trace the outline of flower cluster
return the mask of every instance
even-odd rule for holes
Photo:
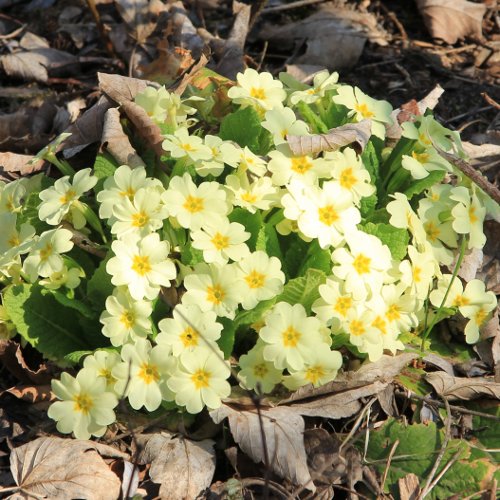
[[[65,372],[52,386],[58,400],[48,410],[60,431],[84,439],[102,435],[114,419],[119,398],[126,398],[132,409],[154,411],[164,405],[176,405],[191,413],[217,408],[231,392],[229,359],[234,360],[234,381],[247,389],[270,394],[279,383],[291,390],[310,384],[316,387],[333,380],[344,362],[339,347],[375,361],[385,352],[403,351],[402,333],[418,332],[436,318],[459,312],[469,321],[465,330],[466,342],[475,343],[496,305],[496,297],[476,279],[463,286],[453,265],[468,250],[484,247],[483,223],[487,215],[500,219],[499,208],[439,153],[461,151],[459,136],[438,124],[431,115],[417,116],[404,124],[400,146],[383,149],[387,126],[392,125],[391,104],[368,97],[359,88],[338,84],[338,75],[320,71],[308,87],[283,74],[280,80],[248,68],[226,94],[232,107],[216,135],[202,134],[206,101],[193,88],[185,99],[160,88],[147,87],[135,100],[164,131],[162,168],[118,165],[103,173],[86,169],[59,179],[43,190],[37,177],[0,185],[0,276],[6,288],[22,283],[37,284],[64,306],[72,299],[74,313],[83,311],[91,318],[96,305],[85,299],[88,290],[106,292],[94,319],[101,323],[102,343],[85,355],[76,378]],[[370,120],[372,138],[361,155],[350,145],[331,151],[293,153],[286,138],[291,135],[307,136],[346,123],[357,123]],[[100,264],[80,261],[82,249],[73,247],[79,236],[99,239],[106,259]],[[3,330],[10,337],[15,328],[5,307],[1,310]]]

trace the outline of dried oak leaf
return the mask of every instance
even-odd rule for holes
[[[285,400],[281,401],[279,405],[285,405],[302,415],[337,419],[349,417],[358,412],[361,408],[360,398],[372,396],[383,391],[410,361],[419,356],[414,353],[404,353],[397,356],[384,356],[374,363],[366,363],[358,370],[354,372],[349,372],[339,375],[336,380],[317,388],[310,385],[302,387]]]
[[[102,144],[107,149],[120,165],[128,165],[133,168],[140,166],[145,166],[145,163],[132,146],[128,137],[123,130],[120,120],[120,114],[118,108],[111,108],[107,110],[104,119],[104,124],[102,136]]]
[[[500,383],[496,383],[489,379],[482,377],[467,378],[463,377],[454,377],[444,372],[434,372],[426,375],[426,381],[430,383],[438,394],[450,400],[470,400],[482,397],[488,397],[496,399],[500,399]]]
[[[454,44],[460,39],[470,36],[482,38],[482,20],[487,8],[483,3],[475,3],[465,0],[417,0],[417,5],[426,25],[432,37],[441,39],[450,44]]]
[[[255,408],[249,410],[245,409],[241,410],[235,405],[224,404],[218,409],[209,413],[215,422],[219,423],[227,417],[232,435],[243,451],[256,462],[266,463],[261,433],[264,433],[270,468],[279,476],[287,479],[312,491],[316,489],[313,483],[307,464],[307,458],[304,445],[304,421],[300,415],[295,409],[286,407],[266,408],[261,408],[262,424]]]
[[[116,75],[98,72],[99,89],[117,103],[121,104],[126,101],[133,101],[136,95],[144,90],[149,86],[159,87],[157,85],[150,81]]]
[[[358,123],[350,123],[336,128],[330,129],[326,134],[316,134],[305,136],[287,135],[286,138],[289,146],[293,154],[297,156],[310,155],[325,151],[334,151],[346,145],[351,145],[358,153],[362,152],[371,136],[371,120],[363,120]]]
[[[152,481],[160,484],[160,498],[165,499],[194,499],[204,490],[210,486],[215,470],[216,460],[214,448],[214,441],[207,439],[200,441],[192,441],[181,436],[175,437],[172,433],[163,432],[149,437],[144,449],[139,457],[139,464],[151,464],[149,475]]]
[[[128,456],[111,447],[90,441],[66,439],[54,437],[43,437],[12,450],[10,458],[11,471],[16,483],[20,488],[17,494],[17,498],[42,498],[59,499],[78,498],[92,500],[114,500],[120,496],[120,480],[107,466],[101,455],[119,458],[127,458]]]
[[[0,154],[0,180],[8,182],[12,180],[38,172],[42,170],[45,163],[44,160],[39,160],[30,165],[28,162],[33,159],[33,155],[26,155],[8,152],[5,152]]]

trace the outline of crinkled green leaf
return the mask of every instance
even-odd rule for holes
[[[267,311],[273,306],[276,301],[276,298],[271,299],[259,302],[255,307],[248,311],[244,310],[238,312],[235,317],[234,322],[237,326],[245,325],[249,325],[257,322],[262,319],[263,314]]]
[[[98,153],[95,160],[93,168],[95,176],[99,179],[104,179],[113,175],[119,165],[116,162],[111,156],[105,153]]]
[[[309,245],[307,253],[298,272],[299,275],[304,275],[308,269],[315,269],[323,271],[326,274],[330,274],[332,266],[331,255],[330,250],[321,248],[317,240],[313,240]]]
[[[317,133],[322,134],[327,133],[329,130],[328,126],[326,125],[316,112],[314,112],[308,104],[301,101],[297,103],[296,107],[299,112],[304,120],[311,126],[313,133]]]
[[[103,310],[105,304],[106,298],[112,294],[114,287],[111,282],[111,276],[106,271],[106,266],[107,262],[111,256],[102,261],[94,273],[87,282],[87,298],[95,305],[97,309]]]
[[[239,109],[235,112],[228,115],[222,120],[220,130],[219,137],[224,140],[231,140],[243,147],[247,146],[251,151],[257,154],[259,153],[261,133],[263,129],[259,115],[251,106]]]
[[[277,234],[275,228],[271,225],[267,223],[261,227],[258,233],[256,244],[256,250],[261,250],[265,252],[270,256],[274,256],[280,259],[280,261],[283,261],[283,257]]]
[[[383,244],[387,245],[391,252],[393,258],[397,260],[401,260],[406,256],[409,239],[409,235],[407,229],[396,228],[388,224],[380,223],[376,224],[369,222],[359,227],[366,233],[376,236],[381,240]]]
[[[305,256],[307,255],[309,244],[297,236],[296,235],[292,241],[287,241],[287,246],[285,250],[284,263],[284,272],[288,278],[293,278],[298,276]]]
[[[426,190],[439,183],[443,180],[446,174],[445,171],[437,170],[435,171],[431,171],[428,176],[422,179],[418,180],[412,180],[410,186],[403,191],[409,200],[413,198],[413,196],[420,194]]]
[[[250,233],[251,237],[245,242],[249,247],[251,251],[255,251],[259,232],[262,226],[262,218],[261,213],[257,212],[253,214],[246,210],[241,208],[235,208],[229,215],[228,217],[231,222],[237,222],[241,224],[245,227],[246,231]]]
[[[42,289],[41,291],[42,295],[50,295],[54,297],[57,302],[66,307],[73,309],[84,316],[88,318],[97,318],[97,313],[92,308],[83,302],[79,300],[74,298],[70,298],[60,291],[58,290],[54,290]]]
[[[27,284],[22,284],[9,287],[4,295],[4,304],[11,319],[20,335],[41,353],[50,358],[63,359],[65,355],[78,349],[84,350],[95,347],[88,340],[75,319],[76,311],[62,305],[51,295],[42,295],[42,289],[39,285]]]
[[[282,293],[276,300],[277,303],[281,301],[293,304],[302,304],[308,313],[310,312],[312,304],[320,297],[318,287],[326,281],[326,274],[320,270],[311,268],[304,274],[306,275],[291,280],[286,284]]]
[[[227,318],[218,318],[217,321],[223,325],[223,329],[221,333],[221,337],[217,341],[217,343],[224,354],[225,359],[228,359],[232,353],[235,340],[236,329],[237,325],[234,321]]]

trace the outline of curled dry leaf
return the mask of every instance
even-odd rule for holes
[[[34,370],[28,366],[25,360],[20,346],[17,342],[10,340],[0,340],[0,360],[4,368],[5,368],[18,380],[22,383],[28,384],[32,383],[39,384],[48,384],[52,377],[52,375],[45,364],[40,365],[38,369]]]
[[[489,379],[482,377],[467,378],[459,377],[455,377],[443,372],[434,372],[426,375],[426,379],[433,387],[438,394],[450,400],[470,400],[482,397],[488,397],[496,399],[500,399],[500,383],[496,383]]]
[[[375,363],[366,363],[359,370],[339,375],[336,380],[317,388],[310,385],[302,387],[285,400],[281,401],[279,405],[285,405],[302,415],[337,419],[351,416],[360,410],[361,406],[360,398],[376,395],[385,389],[407,364],[419,355],[412,353],[405,353],[394,357],[385,355]]]
[[[56,399],[55,395],[51,391],[51,385],[45,385],[37,386],[29,385],[19,385],[4,391],[19,399],[30,403],[37,404],[41,403],[43,407],[48,407],[48,404]]]
[[[264,433],[269,461],[269,466],[279,476],[287,479],[297,485],[302,486],[312,491],[316,491],[307,464],[307,459],[304,444],[304,421],[295,409],[286,407],[268,408],[261,408],[262,428],[256,408],[249,410],[240,410],[235,406],[225,404],[218,409],[209,413],[215,422],[219,423],[227,417],[232,435],[243,451],[256,462],[266,463],[261,433]]]
[[[33,159],[33,155],[26,155],[6,152],[4,153],[0,153],[0,180],[8,182],[17,178],[33,174],[42,170],[45,163],[44,160],[39,160],[30,165],[28,162]]]
[[[10,457],[11,471],[16,483],[20,488],[17,498],[44,498],[57,499],[80,498],[100,500],[114,500],[120,496],[120,479],[110,470],[100,455],[121,458],[129,457],[111,447],[90,441],[64,439],[53,437],[42,437],[20,447],[13,449]]]
[[[181,436],[177,437],[166,432],[150,436],[139,458],[141,464],[151,464],[149,474],[152,481],[160,484],[160,498],[165,499],[193,499],[198,497],[199,493],[210,486],[215,469],[216,461],[213,441],[208,439],[197,442],[189,440]]]
[[[325,151],[334,151],[346,145],[351,145],[358,153],[362,152],[370,138],[372,121],[370,120],[362,120],[361,122],[347,124],[330,130],[325,134],[317,134],[306,136],[287,135],[287,140],[293,154],[297,156],[310,155]]]
[[[120,114],[118,108],[111,108],[107,110],[104,119],[104,124],[102,138],[102,144],[107,149],[120,165],[128,165],[133,168],[146,165],[132,146],[128,137],[123,130],[120,120]]]
[[[155,83],[144,80],[99,72],[98,75],[99,88],[103,92],[116,103],[121,104],[126,101],[133,101],[133,100],[137,94],[143,91],[149,86],[159,87]]]
[[[417,5],[424,20],[424,22],[432,37],[441,39],[450,44],[454,44],[458,40],[469,36],[482,37],[482,20],[487,8],[483,3],[474,3],[467,0],[417,0]]]

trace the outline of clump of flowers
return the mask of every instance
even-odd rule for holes
[[[402,137],[396,145],[386,139],[387,127],[393,124],[391,104],[367,96],[360,89],[339,83],[337,73],[319,72],[311,86],[248,69],[227,92],[227,113],[216,125],[201,91],[190,86],[182,97],[161,88],[147,87],[135,100],[164,132],[161,165],[151,160],[146,167],[118,165],[101,155],[94,167],[74,173],[51,152],[51,158],[67,175],[55,181],[38,177],[0,184],[0,279],[3,286],[0,324],[5,339],[18,333],[53,360],[82,366],[75,377],[66,372],[51,384],[58,399],[48,410],[60,431],[85,439],[102,435],[115,418],[114,407],[124,397],[132,409],[152,412],[167,404],[194,413],[219,407],[235,385],[269,395],[280,385],[292,391],[307,385],[317,387],[334,380],[348,354],[373,361],[406,348],[404,340],[419,333],[424,341],[437,321],[458,312],[469,320],[464,332],[468,343],[476,342],[496,306],[496,296],[475,279],[463,286],[454,261],[460,262],[468,250],[484,247],[483,221],[488,217],[500,218],[498,206],[441,155],[442,151],[461,154],[460,137],[437,123],[430,113],[413,117],[402,125]],[[292,153],[289,135],[310,136],[347,123],[356,124],[369,120],[372,136],[361,153],[352,144],[330,151]],[[19,320],[18,308],[33,307],[57,321],[56,341],[50,341],[51,332],[39,331],[33,315]]]

